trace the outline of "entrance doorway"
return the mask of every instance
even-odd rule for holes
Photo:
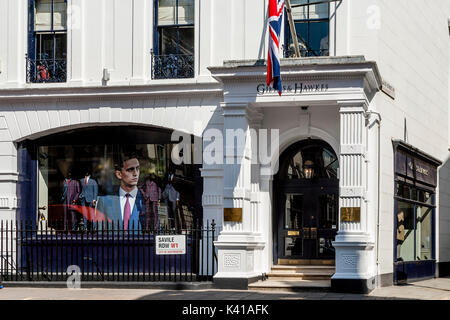
[[[274,222],[277,232],[274,249],[278,252],[274,256],[277,264],[287,260],[335,260],[335,251],[332,245],[338,230],[338,208],[339,190],[338,169],[339,165],[337,156],[331,147],[324,141],[309,139],[294,144],[281,154],[279,172],[274,181]]]

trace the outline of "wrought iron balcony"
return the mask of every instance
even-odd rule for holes
[[[27,83],[51,83],[66,82],[67,76],[67,64],[66,59],[33,59],[27,58]]]
[[[152,79],[165,79],[188,78],[194,78],[194,55],[179,55],[175,54],[163,55],[155,55],[152,51]]]
[[[316,49],[318,50],[311,49],[299,48],[301,57],[305,57],[324,56],[329,56],[329,49]],[[284,58],[295,58],[296,56],[295,48],[292,46],[288,46],[290,47],[283,46],[283,50]]]

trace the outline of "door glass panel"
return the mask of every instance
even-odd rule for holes
[[[400,201],[398,202],[397,219],[397,234],[396,238],[397,242],[397,261],[414,261],[414,205]]]
[[[324,229],[336,229],[337,225],[337,221],[338,201],[336,194],[328,194],[319,196],[319,228]]]
[[[300,194],[286,194],[285,213],[285,229],[292,229],[297,230],[301,229],[302,225],[303,205],[304,196]]]
[[[302,239],[298,237],[286,237],[285,240],[285,256],[289,257],[290,256],[301,256],[302,254]]]
[[[416,210],[417,217],[416,218],[416,248],[417,252],[416,256],[416,260],[432,260],[432,225],[431,223],[432,209],[426,207],[418,206]]]

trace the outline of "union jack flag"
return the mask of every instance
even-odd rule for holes
[[[282,20],[284,9],[284,0],[269,0],[269,16],[268,20],[269,36],[268,54],[267,73],[267,85],[272,87],[277,90],[280,96],[282,92],[281,76],[280,67],[280,36],[282,24]]]

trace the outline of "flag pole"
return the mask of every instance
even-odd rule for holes
[[[293,40],[295,49],[296,57],[300,57],[301,56],[300,53],[297,35],[294,23],[292,16],[292,11],[291,7],[290,0],[285,0],[286,5],[286,9],[289,23],[290,30]]]

